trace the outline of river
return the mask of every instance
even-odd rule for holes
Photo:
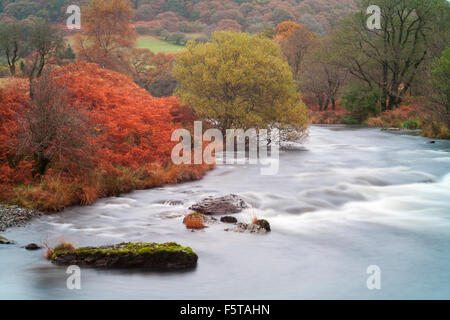
[[[136,192],[113,198],[101,199],[91,206],[70,208],[59,214],[37,218],[25,227],[9,229],[3,235],[15,241],[16,245],[0,246],[0,299],[400,299],[450,299],[450,141],[437,140],[434,145],[426,138],[382,132],[378,129],[340,126],[312,126],[308,138],[300,149],[280,152],[280,167],[277,176],[262,176],[258,166],[220,165],[200,181]],[[53,265],[44,259],[41,251],[30,252],[20,247],[31,242],[40,244],[44,241],[55,244],[61,237],[77,246],[112,244],[127,241],[165,242],[174,241],[192,248],[200,256],[196,270],[181,272],[150,272],[102,270],[83,268],[81,272],[81,290],[68,290],[66,268]],[[272,224],[272,233],[265,235],[242,234],[224,231],[224,225],[215,225],[198,232],[187,231],[182,222],[188,206],[209,195],[236,193],[249,201],[258,217],[267,219]],[[380,267],[381,290],[369,290],[367,286],[367,268],[373,265]],[[239,220],[250,222],[250,213],[244,212],[237,215]],[[169,200],[182,201],[182,205],[170,205]]]

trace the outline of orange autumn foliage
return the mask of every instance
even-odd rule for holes
[[[345,120],[350,114],[344,109],[341,106],[337,105],[336,110],[329,109],[321,111],[319,110],[319,106],[309,106],[309,117],[312,124],[345,124],[346,122]]]
[[[26,93],[28,89],[27,83],[19,80],[13,80],[10,87],[4,89],[0,89],[0,188],[7,189],[6,185],[19,182],[24,183],[30,182],[32,178],[31,171],[32,165],[22,159],[14,159],[15,151],[14,147],[17,143],[16,138],[16,133],[18,129],[18,115],[23,113],[28,100]]]
[[[293,30],[301,28],[302,25],[299,24],[295,22],[289,21],[284,21],[279,24],[275,29],[276,36],[275,41],[279,41],[288,37],[293,31]]]
[[[172,165],[170,157],[172,149],[176,142],[171,142],[171,134],[183,121],[185,107],[181,107],[176,97],[154,98],[145,90],[136,85],[131,78],[86,62],[79,62],[54,70],[51,75],[55,82],[65,89],[67,102],[70,107],[86,116],[90,128],[89,145],[84,148],[85,161],[95,165],[83,171],[78,166],[78,161],[63,167],[57,158],[52,159],[44,176],[33,178],[32,171],[34,159],[29,155],[18,155],[16,145],[19,116],[29,108],[29,97],[27,90],[26,81],[12,81],[6,89],[0,89],[0,185],[1,189],[0,200],[25,206],[50,211],[56,211],[75,204],[89,204],[98,198],[115,195],[137,189],[144,189],[165,184],[199,179],[212,167],[207,165],[177,166]]]
[[[100,131],[97,137],[97,155],[103,168],[109,169],[114,165],[135,168],[147,163],[168,161],[173,144],[170,140],[174,127],[172,123],[173,119],[169,110],[180,102],[174,97],[158,99],[152,97],[143,89],[137,85],[128,77],[109,70],[102,69],[94,64],[80,62],[61,68],[55,72],[55,78],[66,85],[70,95],[71,104],[90,111],[90,117]]]
[[[202,218],[201,217],[194,214],[193,214],[186,216],[185,223],[187,229],[201,229],[205,228],[205,226]]]

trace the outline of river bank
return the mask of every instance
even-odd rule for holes
[[[335,124],[346,125],[358,125],[390,131],[395,131],[390,129],[396,129],[400,133],[404,133],[409,134],[409,132],[420,135],[424,137],[436,139],[450,139],[449,116],[445,109],[434,106],[433,112],[431,112],[432,108],[429,106],[430,102],[426,101],[422,98],[414,98],[410,97],[399,108],[382,112],[376,115],[367,115],[361,122],[357,120],[358,116],[351,113],[338,105],[335,110],[328,109],[326,110],[321,110],[316,106],[310,107],[310,119],[313,124],[322,124],[331,125]]]

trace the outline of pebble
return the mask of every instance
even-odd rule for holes
[[[0,206],[0,232],[4,231],[8,228],[13,227],[19,227],[24,225],[28,222],[34,217],[42,215],[41,213],[35,210],[26,209],[15,206]]]

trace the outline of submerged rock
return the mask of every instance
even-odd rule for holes
[[[10,244],[14,244],[14,241],[9,240],[6,238],[2,236],[0,236],[0,244],[6,244],[4,245]]]
[[[225,217],[221,217],[220,221],[226,223],[237,223],[237,219],[235,217],[229,216],[223,216]]]
[[[191,268],[196,266],[198,258],[197,254],[189,247],[183,247],[176,243],[172,242],[163,244],[153,243],[123,243],[111,246],[93,247],[86,247],[75,249],[58,249],[54,250],[50,258],[53,263],[60,265],[73,265],[97,267],[112,268],[141,268],[153,270],[175,270]]]
[[[255,224],[238,223],[237,222],[236,227],[229,229],[225,229],[225,231],[230,231],[244,233],[248,233],[265,234],[269,232],[270,232],[270,227],[269,223],[265,220],[257,220],[259,221]]]
[[[218,197],[209,197],[196,204],[192,205],[189,209],[200,213],[207,214],[226,214],[239,213],[244,209],[249,208],[249,205],[242,199],[236,195],[231,194],[226,196]]]
[[[41,249],[41,247],[34,243],[31,243],[24,247],[27,250],[37,250]]]

